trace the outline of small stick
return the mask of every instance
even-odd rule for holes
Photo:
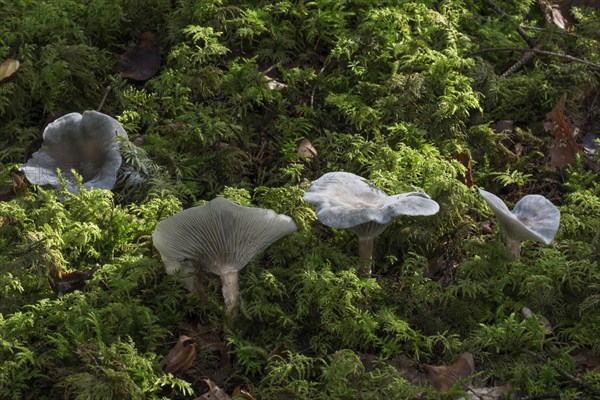
[[[565,370],[557,365],[552,365],[552,368],[556,370],[562,377],[572,382],[578,386],[586,392],[600,397],[600,390],[578,379],[574,376],[569,373]]]
[[[96,111],[100,112],[103,107],[108,96],[111,90],[111,86],[109,85],[108,85],[105,90],[104,95]]]
[[[536,44],[529,36],[520,26],[516,26],[516,29],[519,34],[527,43],[530,48],[532,48],[536,47]],[[497,13],[501,15],[506,19],[510,20],[510,16],[503,10],[493,2],[490,0],[484,0],[484,2],[494,9]]]
[[[528,52],[545,55],[551,56],[563,59],[569,61],[581,63],[592,67],[600,70],[600,65],[592,62],[568,55],[559,53],[542,50],[534,48],[526,48],[504,47],[499,47],[497,48],[489,48],[483,49],[470,53],[466,54],[466,57],[489,52],[502,51],[509,51]]]

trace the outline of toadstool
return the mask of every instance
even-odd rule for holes
[[[198,268],[202,268],[220,277],[222,282],[222,291],[226,308],[226,313],[230,316],[234,314],[240,302],[239,285],[239,271],[247,265],[256,254],[264,250],[277,240],[297,230],[296,224],[290,217],[278,214],[271,210],[259,208],[241,206],[223,198],[215,198],[206,204],[182,211],[158,223],[152,236],[154,245],[159,250],[168,274],[174,274],[180,270],[186,289],[195,290],[195,277]]]
[[[547,199],[540,195],[527,195],[517,202],[512,212],[508,208],[500,198],[493,194],[482,189],[478,190],[495,215],[499,223],[501,231],[504,237],[509,256],[515,261],[519,261],[521,244],[522,240],[532,240],[546,244],[550,244],[553,240],[556,233],[559,227],[560,219],[560,211]]]
[[[317,218],[324,224],[331,227],[349,229],[358,236],[359,246],[358,253],[361,264],[360,273],[364,275],[371,272],[372,257],[374,238],[381,234],[398,216],[426,216],[436,214],[439,210],[439,205],[425,193],[411,192],[389,196],[382,190],[368,183],[364,178],[348,172],[331,172],[312,182],[309,188],[304,195],[304,200],[315,206]]]
[[[46,127],[43,133],[43,145],[21,168],[30,182],[37,185],[58,189],[63,188],[56,169],[60,169],[65,180],[67,190],[72,193],[77,193],[78,189],[76,180],[71,171],[73,170],[82,177],[84,188],[112,189],[116,181],[116,175],[122,161],[116,136],[127,138],[127,134],[119,122],[110,116],[90,109],[82,114],[76,113],[67,114],[55,120]]]

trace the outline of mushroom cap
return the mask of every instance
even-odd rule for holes
[[[289,217],[267,209],[241,206],[223,198],[215,198],[206,204],[184,210],[158,223],[152,236],[154,245],[159,251],[168,273],[173,274],[182,269],[184,281],[191,290],[193,280],[189,280],[195,273],[197,266],[201,266],[214,274],[221,275],[226,272],[242,270],[256,254],[264,250],[277,240],[297,230],[295,222]]]
[[[89,109],[82,114],[76,113],[67,114],[55,120],[46,127],[43,133],[43,145],[21,168],[30,182],[37,185],[60,189],[62,186],[56,171],[58,167],[66,182],[68,191],[74,193],[78,192],[76,181],[70,170],[74,169],[83,179],[83,187],[87,189],[91,188],[112,189],[116,181],[116,174],[122,162],[116,135],[127,138],[127,134],[119,122],[108,115]]]
[[[512,212],[508,208],[502,200],[493,194],[482,189],[478,189],[480,193],[494,213],[501,227],[503,233],[508,237],[514,240],[533,240],[547,244],[551,243],[559,227],[560,219],[560,211],[547,199],[540,195],[527,195],[517,202]]]
[[[323,224],[335,228],[351,228],[363,224],[372,222],[386,226],[397,217],[402,215],[413,216],[426,216],[436,214],[439,210],[439,205],[425,193],[411,192],[389,196],[383,191],[367,182],[364,178],[348,172],[331,172],[312,182],[309,188],[304,195],[304,200],[316,206],[316,215]]]

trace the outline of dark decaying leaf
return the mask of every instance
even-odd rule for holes
[[[159,54],[158,41],[155,34],[151,32],[143,32],[138,38],[138,45],[127,49],[124,53],[119,56],[120,65],[119,69],[122,76],[131,79],[141,81],[147,80],[156,74],[160,67],[160,58]]]
[[[87,270],[80,271],[78,270],[70,272],[65,272],[60,269],[61,268],[53,265],[50,269],[48,278],[50,286],[54,293],[59,297],[63,295],[80,289],[84,287],[85,281],[93,278],[93,274],[99,269],[99,265]]]
[[[579,369],[586,370],[596,370],[600,368],[600,357],[595,355],[593,351],[587,348],[583,348],[576,350],[572,353],[572,357],[576,364]]]
[[[181,335],[178,341],[161,362],[160,365],[163,370],[168,373],[179,373],[187,371],[193,364],[196,358],[196,350],[194,344],[194,339],[185,335]]]
[[[299,144],[298,146],[297,153],[302,155],[310,159],[314,158],[317,154],[317,151],[312,144],[308,138],[304,138]]]
[[[20,62],[18,60],[12,59],[9,58],[0,64],[0,81],[11,76],[12,74],[18,70],[20,66]]]
[[[256,400],[250,393],[238,386],[234,390],[232,394],[233,397],[248,400]]]
[[[475,388],[469,387],[467,391],[467,397],[462,397],[456,400],[496,400],[505,399],[507,394],[511,391],[512,387],[510,384],[506,384],[502,386]]]
[[[218,387],[211,379],[208,378],[204,379],[210,390],[194,400],[232,400],[220,387]]]
[[[201,346],[202,350],[206,352],[210,352],[212,356],[218,357],[221,361],[222,365],[228,364],[228,350],[226,344],[214,328],[208,325],[203,325],[199,323],[195,325],[184,323],[182,329],[184,333],[195,338],[197,343]]]
[[[461,152],[454,157],[466,168],[465,175],[461,177],[461,181],[469,188],[473,186],[473,182],[471,166],[471,159],[469,155],[465,152]]]
[[[538,3],[542,12],[543,12],[547,22],[554,25],[563,30],[571,30],[575,22],[571,10],[574,7],[583,7],[600,8],[600,0],[538,0]]]
[[[17,195],[26,191],[27,191],[27,185],[22,177],[18,174],[13,172],[11,175],[12,185],[6,185],[0,186],[0,201],[9,201]]]
[[[428,365],[424,365],[425,369],[428,371],[432,385],[435,390],[444,392],[449,390],[453,386],[455,382],[464,380],[475,372],[474,361],[473,354],[466,352],[460,355],[456,363],[450,366],[440,365],[441,366]]]
[[[583,149],[582,145],[576,142],[573,129],[569,124],[564,114],[564,109],[567,96],[565,93],[561,98],[557,105],[551,111],[546,114],[546,121],[543,126],[549,134],[553,137],[550,149],[550,154],[551,158],[550,163],[553,168],[561,168],[567,165],[571,165],[575,163],[577,154]]]

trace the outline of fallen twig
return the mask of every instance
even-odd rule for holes
[[[501,47],[496,48],[489,48],[483,49],[470,53],[465,56],[469,57],[475,55],[489,52],[506,51],[528,52],[560,58],[569,61],[585,64],[597,69],[600,69],[600,64],[598,64],[582,59],[568,55],[559,53],[532,48]]]
[[[562,368],[556,365],[552,365],[553,369],[557,371],[562,377],[572,382],[588,393],[600,397],[600,390],[599,390],[591,385],[582,381],[578,379]]]
[[[537,46],[537,45],[529,36],[520,26],[516,26],[516,29],[519,34],[527,43],[530,48],[533,48]],[[494,9],[497,13],[501,15],[506,19],[510,20],[510,16],[503,10],[493,2],[490,0],[484,0],[484,2]]]
[[[96,111],[100,112],[103,107],[108,96],[111,90],[111,86],[110,85],[106,87],[103,97]]]

